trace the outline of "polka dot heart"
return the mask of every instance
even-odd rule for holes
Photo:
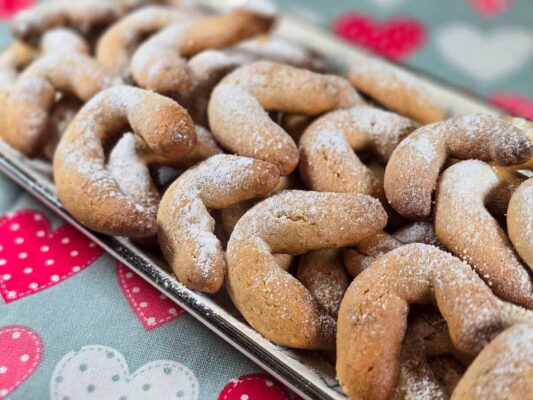
[[[392,60],[404,60],[413,53],[424,45],[426,38],[425,28],[420,22],[412,18],[402,17],[392,18],[382,22],[377,21],[370,17],[357,13],[348,13],[338,18],[333,24],[333,31],[338,35],[354,43],[367,48]]]
[[[282,384],[265,374],[250,374],[248,375],[243,375],[237,380],[232,381],[225,386],[219,395],[218,400],[290,400],[290,393]]]
[[[0,329],[0,399],[4,399],[27,379],[36,369],[41,361],[43,353],[43,348],[41,340],[37,333],[27,327],[19,326],[7,326]]]
[[[491,103],[504,110],[511,114],[519,116],[533,120],[533,98],[527,98],[527,97],[511,93],[493,93],[489,98]]]
[[[131,270],[120,263],[117,263],[117,277],[121,288],[128,302],[146,330],[151,330],[167,323],[186,313],[184,310],[137,275],[132,272]]]
[[[50,400],[73,400],[80,399],[95,400],[99,399],[126,400],[172,399],[179,400],[195,400],[199,398],[200,389],[198,381],[193,371],[186,366],[173,360],[159,360],[148,362],[135,371],[131,372],[124,356],[116,349],[101,345],[83,346],[80,350],[70,352],[63,357],[56,366],[52,375],[50,383]]]
[[[19,11],[25,9],[31,5],[36,1],[32,0],[0,0],[0,19],[3,19],[11,17]]]
[[[37,211],[29,210],[20,210],[13,214],[3,217],[0,221],[0,293],[7,304],[24,297],[38,292],[61,282],[92,264],[96,258],[102,254],[103,250],[70,225],[65,225],[53,232],[46,217]]]

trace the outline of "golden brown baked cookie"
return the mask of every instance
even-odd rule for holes
[[[493,337],[503,329],[503,323],[496,297],[470,267],[455,257],[432,246],[421,244],[409,244],[383,255],[353,281],[346,293],[339,312],[337,338],[337,374],[341,384],[349,396],[354,398],[385,399],[391,394],[398,380],[400,369],[400,351],[405,332],[410,304],[436,304],[448,325],[450,335],[458,356],[465,361],[472,360]]]
[[[413,131],[418,125],[412,121],[393,113],[366,106],[360,106],[353,108],[331,112],[323,116],[312,123],[301,137],[299,146],[300,154],[300,172],[304,181],[310,189],[319,191],[348,192],[368,194],[380,198],[384,198],[382,180],[358,158],[355,152],[369,150],[383,161],[386,162],[399,142]]]
[[[451,400],[524,400],[533,398],[532,388],[533,376],[533,324],[518,324],[504,331],[488,344],[469,367],[453,393]]]
[[[512,196],[509,204],[507,216],[507,226],[510,239],[514,247],[524,262],[533,270],[533,178],[529,178],[528,180],[521,184]]]
[[[91,229],[108,234],[138,238],[153,236],[157,231],[155,214],[138,204],[121,190],[120,186],[106,168],[104,145],[121,133],[130,130],[137,135],[156,153],[162,154],[166,159],[180,158],[188,154],[194,146],[196,140],[193,122],[184,109],[172,100],[145,90],[124,86],[117,86],[101,92],[84,105],[61,139],[54,157],[54,175],[59,198],[67,210],[80,222]]]
[[[117,83],[116,77],[91,57],[82,53],[73,53],[55,52],[44,56],[33,63],[20,75],[16,82],[11,88],[5,101],[6,107],[4,116],[5,120],[5,128],[2,133],[5,140],[10,144],[28,157],[34,157],[42,151],[48,140],[50,133],[50,114],[59,94],[71,94],[83,101],[87,101],[98,92]]]
[[[209,122],[214,135],[221,145],[233,152],[271,162],[278,166],[282,175],[287,175],[294,170],[298,162],[298,150],[293,140],[283,129],[269,118],[267,111],[279,111],[309,115],[316,115],[340,108],[361,104],[362,100],[346,81],[336,76],[319,74],[289,66],[268,62],[257,62],[241,67],[222,80],[212,93],[208,109]]]
[[[344,294],[350,282],[342,261],[342,252],[338,249],[327,249],[311,251],[302,256],[299,263],[296,277],[309,291],[323,309],[336,320],[338,314],[338,310]]]
[[[499,165],[506,166],[521,164],[529,160],[533,155],[533,144],[521,130],[497,117],[483,114],[474,114],[454,118],[421,127],[400,143],[393,153],[386,168],[384,185],[387,198],[392,207],[401,215],[412,220],[421,220],[429,218],[432,208],[432,197],[440,172],[448,157],[460,159],[476,159],[494,162]]]
[[[192,81],[185,57],[191,57],[205,50],[222,48],[230,46],[242,40],[267,31],[272,27],[276,14],[264,11],[252,6],[260,0],[248,0],[244,4],[225,15],[206,17],[195,20],[175,23],[162,30],[143,43],[136,51],[131,62],[131,70],[133,78],[139,86],[169,95],[191,91]]]
[[[225,208],[246,200],[265,195],[277,186],[280,175],[272,164],[250,158],[220,154],[212,157],[185,172],[169,187],[162,198],[158,214],[158,235],[162,251],[179,281],[191,289],[211,293],[218,292],[224,281],[226,266],[225,255],[221,244],[214,233],[215,222],[208,210]]]
[[[446,119],[446,110],[427,95],[423,82],[414,76],[380,60],[374,59],[360,60],[348,71],[348,79],[356,88],[392,111],[412,119],[422,124],[426,124]]]
[[[227,256],[228,268],[227,287],[231,298],[248,323],[264,336],[275,343],[297,348],[320,349],[331,349],[335,342],[335,319],[328,315],[311,294],[297,279],[280,268],[271,253],[301,254],[311,250],[340,247],[354,244],[386,226],[387,216],[378,200],[366,195],[356,194],[309,192],[301,191],[286,191],[266,199],[251,209],[239,220],[228,243]]]
[[[153,5],[153,6],[144,7],[126,16],[118,21],[109,28],[105,32],[98,41],[96,49],[96,59],[104,65],[108,67],[116,73],[126,78],[130,76],[130,62],[132,57],[139,45],[149,37],[173,23],[182,22],[191,17],[183,8]]]
[[[471,265],[499,297],[528,308],[533,308],[533,283],[526,266],[522,264],[504,231],[485,208],[486,196],[503,183],[487,163],[476,160],[467,160],[456,164],[444,171],[440,180],[436,196],[435,217],[435,230],[438,238],[451,252]]]

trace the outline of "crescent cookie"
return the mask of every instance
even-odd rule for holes
[[[454,254],[470,264],[487,283],[497,296],[528,308],[533,308],[533,283],[526,267],[519,259],[504,231],[486,209],[487,196],[503,183],[488,164],[477,160],[469,160],[457,163],[446,170],[442,175],[437,192],[435,211],[435,231],[440,241]]]
[[[10,144],[28,157],[34,157],[40,154],[47,142],[50,135],[50,114],[59,94],[72,94],[82,101],[87,101],[97,93],[119,82],[113,74],[91,57],[83,53],[67,52],[54,52],[40,58],[29,66],[19,77],[10,90],[5,102],[6,106],[4,118],[5,128],[3,132],[3,138]]]
[[[188,170],[169,187],[162,198],[158,214],[158,236],[163,253],[180,282],[191,289],[212,293],[217,292],[223,284],[226,270],[225,255],[221,244],[214,233],[215,222],[208,210],[225,208],[246,200],[265,195],[277,186],[279,179],[279,174],[273,165],[265,162],[244,157],[220,154],[212,157]]]
[[[426,124],[446,119],[446,111],[432,99],[427,94],[423,83],[416,77],[391,65],[376,59],[361,59],[348,71],[348,80],[360,91],[392,111],[412,119],[422,124]]]
[[[362,194],[328,193],[297,191],[286,191],[266,199],[249,210],[238,222],[230,238],[227,249],[227,261],[228,265],[227,288],[234,304],[251,326],[268,339],[278,344],[297,348],[314,349],[331,349],[335,342],[335,320],[319,304],[310,292],[294,277],[279,267],[272,253],[291,254],[301,254],[308,251],[352,245],[386,226],[387,215],[377,199]]]
[[[503,329],[503,321],[497,299],[491,291],[469,266],[455,257],[432,246],[421,244],[409,244],[392,251],[380,257],[353,281],[346,293],[339,312],[337,338],[337,376],[346,393],[353,398],[387,399],[394,389],[400,373],[400,351],[406,328],[410,304],[436,304],[448,325],[449,333],[458,356],[467,361],[473,359],[493,337]]]
[[[155,5],[141,8],[124,17],[107,29],[98,41],[95,54],[96,59],[104,65],[124,77],[129,77],[130,73],[130,62],[133,55],[140,44],[152,35],[172,24],[178,22],[182,22],[191,17],[181,8]]]
[[[215,137],[222,146],[235,153],[271,162],[277,166],[283,176],[292,173],[298,162],[298,150],[292,138],[278,125],[270,119],[267,111],[279,111],[309,115],[318,115],[339,108],[361,104],[362,100],[346,81],[336,76],[319,74],[286,65],[263,61],[252,63],[239,68],[223,79],[212,93],[208,108],[209,123]]]
[[[471,114],[424,126],[418,129],[400,143],[393,153],[386,168],[384,183],[385,193],[390,204],[400,215],[412,220],[428,219],[432,210],[432,197],[441,169],[449,157],[460,159],[478,159],[484,161],[491,161],[499,165],[506,166],[518,165],[528,161],[533,155],[533,144],[523,131],[497,117],[483,114]]]
[[[314,121],[305,131],[300,140],[300,162],[299,166],[302,178],[310,189],[320,191],[347,192],[368,194],[380,198],[384,198],[382,181],[373,171],[360,161],[355,152],[369,150],[385,162],[389,159],[395,147],[419,125],[412,121],[396,114],[365,106],[361,106],[353,108],[331,112]]]
[[[91,229],[104,233],[135,238],[143,238],[155,235],[157,230],[155,212],[148,210],[122,191],[118,182],[106,168],[106,160],[104,145],[121,133],[121,129],[128,126],[135,135],[140,136],[153,152],[160,154],[167,159],[181,158],[190,153],[196,142],[194,124],[184,109],[172,100],[146,90],[124,86],[117,86],[101,92],[83,106],[62,137],[54,156],[54,175],[58,196],[65,208],[81,223]]]
[[[131,61],[131,72],[135,81],[139,86],[168,95],[190,91],[191,79],[185,57],[191,57],[205,50],[228,47],[244,39],[269,31],[275,20],[275,13],[263,13],[252,5],[259,0],[248,0],[244,4],[234,9],[228,14],[217,16],[212,16],[175,23],[162,30],[147,40],[137,49]]]

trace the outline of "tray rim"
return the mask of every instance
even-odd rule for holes
[[[347,398],[342,393],[328,386],[326,382],[317,385],[319,379],[311,380],[292,365],[280,362],[267,347],[277,347],[263,338],[265,344],[261,345],[237,326],[242,322],[230,314],[224,315],[215,312],[206,305],[206,296],[189,290],[179,283],[172,275],[165,271],[124,238],[114,237],[96,233],[85,228],[72,217],[61,204],[55,195],[54,187],[49,180],[31,167],[31,162],[0,139],[0,170],[35,197],[42,203],[100,246],[110,255],[121,262],[162,293],[181,306],[196,319],[259,366],[304,398],[311,399],[337,400]],[[284,14],[276,29],[276,34],[312,48],[343,65],[351,64],[362,58],[378,59],[382,62],[393,65],[422,81],[431,96],[447,107],[451,115],[472,112],[501,113],[497,109],[472,96],[405,66],[393,63],[346,42],[336,37],[323,28],[299,18]],[[215,10],[223,10],[243,1],[237,0],[200,0]]]

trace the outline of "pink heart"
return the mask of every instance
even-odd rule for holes
[[[512,0],[469,0],[471,5],[476,11],[484,16],[488,17],[492,17],[496,16],[510,8],[512,4]]]
[[[0,328],[0,400],[6,397],[23,383],[36,369],[42,360],[43,350],[42,342],[38,334],[32,330],[26,327],[13,325]]]
[[[337,18],[333,24],[333,30],[337,35],[393,60],[403,60],[417,50],[422,47],[425,42],[426,33],[423,24],[412,18],[405,17],[392,18],[382,22],[377,21],[370,17],[357,13],[348,13]]]
[[[20,210],[15,213],[4,217],[0,221],[0,293],[7,304],[57,284],[87,267],[98,257],[102,254],[102,249],[70,225],[64,225],[55,231],[51,231],[49,222],[43,214],[37,211],[29,210]]]
[[[33,0],[0,0],[0,19],[11,17],[19,11],[29,7],[36,1]]]
[[[512,114],[533,120],[533,99],[523,96],[511,93],[495,93],[489,96],[490,102],[500,108]]]
[[[117,277],[121,288],[128,302],[146,330],[152,330],[169,322],[187,313],[183,309],[174,303],[166,296],[158,291],[148,283],[130,270],[121,263],[117,263]]]
[[[250,374],[241,376],[238,380],[233,380],[225,386],[219,395],[218,400],[290,400],[290,394],[288,389],[276,380],[265,374]]]

